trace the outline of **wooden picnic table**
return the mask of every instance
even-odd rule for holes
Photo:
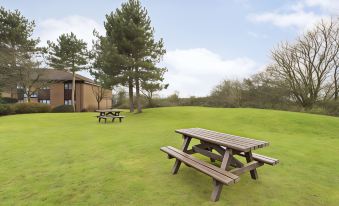
[[[105,109],[101,110],[97,110],[95,111],[100,113],[100,116],[105,116],[110,115],[119,116],[120,114],[123,110],[115,109]]]
[[[181,162],[184,162],[187,166],[192,167],[203,173],[207,174],[213,178],[214,189],[211,196],[211,201],[218,201],[224,184],[229,185],[233,184],[239,181],[239,175],[249,171],[252,179],[258,179],[257,168],[265,164],[273,165],[277,164],[279,160],[261,155],[252,153],[252,151],[258,149],[269,146],[268,142],[218,132],[199,128],[190,128],[188,129],[179,129],[174,132],[184,135],[183,136],[184,141],[180,150],[170,146],[160,148],[163,152],[167,153],[169,158],[177,158],[172,169],[172,174],[176,174],[180,168]],[[214,165],[198,159],[192,156],[195,153],[199,153],[210,158],[211,162],[219,161],[221,162],[220,167]],[[189,145],[192,138],[198,139],[201,144],[194,145],[189,150]],[[237,157],[244,157],[247,163],[245,164],[238,160]]]
[[[101,110],[97,110],[95,111],[100,113],[99,114],[97,117],[99,121],[100,124],[101,119],[104,119],[106,124],[106,122],[108,118],[112,119],[112,123],[114,120],[114,119],[118,118],[120,121],[121,123],[122,118],[123,118],[125,117],[120,115],[120,113],[124,110],[114,109],[105,109]]]

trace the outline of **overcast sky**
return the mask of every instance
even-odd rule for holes
[[[180,96],[203,96],[208,94],[214,86],[224,79],[240,79],[248,76],[264,68],[270,61],[270,50],[281,41],[292,41],[297,36],[322,18],[328,18],[339,13],[339,0],[304,0],[296,1],[284,0],[278,1],[266,0],[163,0],[142,0],[142,4],[147,8],[156,32],[156,38],[163,38],[167,52],[161,64],[169,68],[164,80],[170,84],[169,88],[161,93],[164,96],[179,90]],[[56,1],[40,0],[25,1],[21,0],[2,0],[0,5],[8,9],[19,9],[25,17],[36,21],[36,29],[34,35],[39,37],[44,45],[47,40],[54,40],[62,33],[73,32],[90,44],[92,39],[92,32],[94,28],[104,35],[103,23],[107,14],[119,7],[123,1],[119,0],[60,0]]]

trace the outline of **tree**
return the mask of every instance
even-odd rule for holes
[[[235,80],[225,80],[222,82],[213,89],[211,93],[210,98],[214,100],[214,104],[216,104],[216,106],[231,107],[240,107],[242,103],[242,94],[243,88],[242,82]]]
[[[164,84],[157,82],[156,83],[152,82],[142,82],[141,86],[142,88],[141,93],[145,96],[148,101],[148,105],[149,107],[153,107],[153,97],[155,93],[155,92],[160,91],[164,89],[167,89],[169,85],[168,84]]]
[[[339,45],[337,42],[338,34],[334,39],[332,33],[338,31],[336,24],[333,20],[330,23],[323,21],[316,25],[314,29],[309,31],[298,39],[295,44],[287,43],[280,44],[277,49],[273,50],[272,55],[273,63],[268,70],[274,77],[286,82],[298,104],[305,108],[311,108],[320,98],[324,93],[323,89],[336,65],[335,61],[339,54]]]
[[[91,75],[95,77],[95,81],[96,85],[93,85],[91,86],[93,94],[94,95],[97,102],[97,109],[100,109],[100,102],[105,98],[108,96],[107,93],[109,88],[111,87],[107,80],[108,79],[107,75],[104,74],[100,71],[96,71],[93,69],[90,71]]]
[[[138,0],[130,0],[127,2],[122,4],[120,8],[108,15],[106,15],[106,20],[104,24],[106,31],[106,37],[102,36],[98,38],[99,43],[97,44],[96,51],[99,62],[99,68],[116,80],[119,84],[128,86],[130,108],[130,112],[134,111],[133,91],[135,86],[136,92],[136,99],[138,112],[142,111],[140,99],[141,82],[150,80],[154,81],[158,80],[162,81],[162,76],[155,77],[163,73],[157,70],[165,70],[162,68],[158,68],[156,65],[165,52],[162,39],[155,41],[154,36],[154,30],[151,26],[151,21],[145,8],[143,8]]]
[[[39,43],[39,39],[32,38],[33,33],[35,25],[34,21],[30,21],[26,18],[17,10],[13,11],[7,10],[0,6],[0,89],[6,87],[6,89],[16,89],[19,78],[23,74],[20,74],[22,67],[23,62],[27,63],[27,61],[32,60],[33,53],[39,50],[36,45]]]
[[[29,102],[31,101],[31,96],[41,90],[41,88],[49,86],[53,81],[44,79],[43,77],[45,69],[41,68],[43,62],[38,60],[39,56],[35,55],[32,58],[22,57],[20,55],[16,57],[17,61],[17,78],[16,76],[17,85],[20,89],[21,92],[26,95],[28,103]],[[41,57],[42,61],[44,58],[42,53],[39,53],[42,55]]]
[[[48,41],[49,65],[56,69],[65,70],[72,73],[73,76],[72,81],[72,105],[75,112],[75,76],[76,72],[86,69],[88,69],[89,56],[89,52],[87,50],[87,44],[82,40],[77,38],[75,34],[71,32],[70,34],[63,34],[57,39],[57,43],[55,43]]]

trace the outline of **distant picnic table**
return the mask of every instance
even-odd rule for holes
[[[167,153],[169,158],[177,158],[172,169],[172,174],[176,174],[178,171],[182,162],[188,166],[194,168],[203,173],[212,177],[213,181],[214,189],[211,196],[211,201],[218,201],[224,184],[229,185],[236,183],[240,180],[239,175],[249,171],[252,179],[258,179],[257,168],[265,164],[272,165],[278,164],[279,160],[269,157],[253,153],[251,152],[254,150],[269,146],[268,142],[218,132],[199,128],[191,128],[187,129],[179,129],[174,132],[184,135],[183,136],[184,141],[180,150],[170,146],[162,147],[161,151]],[[219,167],[201,160],[190,154],[199,153],[210,158],[211,162],[220,161],[222,165]],[[201,144],[194,145],[189,150],[189,145],[192,138],[198,139]],[[236,157],[244,157],[247,163],[245,164],[238,160]],[[214,149],[217,153],[213,152]]]
[[[102,118],[103,120],[104,118],[106,124],[107,120],[108,119],[112,119],[112,121],[113,123],[116,118],[121,122],[122,120],[125,116],[121,116],[120,113],[124,110],[114,109],[105,109],[101,110],[97,110],[95,111],[100,113],[99,114],[97,117],[99,121],[100,124]]]

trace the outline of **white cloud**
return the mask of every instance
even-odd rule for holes
[[[258,68],[254,61],[246,57],[231,59],[224,59],[217,54],[204,48],[197,48],[193,49],[168,51],[164,58],[163,64],[169,69],[165,76],[165,81],[170,84],[169,88],[161,93],[166,95],[171,94],[176,90],[180,92],[180,96],[185,96],[187,97],[192,95],[197,96],[203,96],[209,94],[212,88],[225,78],[230,79],[240,79],[248,76],[256,72]]]
[[[315,23],[319,22],[322,19],[329,20],[331,15],[339,15],[339,0],[304,0],[288,6],[286,10],[282,11],[283,10],[277,11],[267,12],[256,14],[251,14],[247,17],[250,21],[262,23],[270,23],[276,26],[280,27],[285,28],[289,27],[296,28],[301,31],[308,29],[313,27]],[[316,8],[320,8],[321,12],[310,11]]]
[[[104,31],[103,25],[99,24],[94,20],[86,17],[74,15],[75,16],[69,16],[64,18],[56,19],[50,18],[52,19],[46,19],[37,23],[37,27],[36,36],[40,37],[42,45],[46,45],[47,40],[55,41],[63,33],[68,33],[72,32],[76,34],[78,38],[82,39],[90,45],[92,45],[93,33],[94,28],[101,33]]]
[[[321,19],[325,19],[329,18],[328,16],[324,15],[319,15],[312,12],[297,11],[293,11],[295,12],[288,13],[268,12],[260,14],[256,14],[250,15],[250,17],[251,21],[258,22],[267,23],[271,23],[276,26],[285,28],[289,27],[293,27],[298,29],[300,30],[304,30],[310,28],[316,23],[320,21]]]
[[[312,7],[319,7],[323,10],[332,13],[330,14],[338,15],[339,13],[339,1],[337,0],[304,0],[303,2],[305,6]]]

